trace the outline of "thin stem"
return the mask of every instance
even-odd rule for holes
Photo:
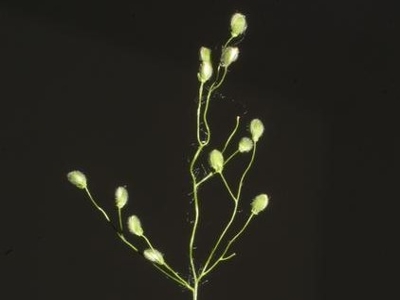
[[[203,90],[204,84],[202,81],[199,88],[198,104],[197,111],[197,140],[199,145],[203,144],[202,143],[201,137],[200,135],[200,131],[201,125],[200,127],[201,110],[202,104]]]
[[[122,241],[132,249],[136,252],[138,252],[138,249],[134,246],[128,241],[126,240],[125,236],[121,233],[117,233],[117,234]]]
[[[237,194],[236,198],[239,199],[240,199],[242,189],[244,180],[254,161],[256,150],[256,142],[254,142],[252,154],[251,158],[248,165],[243,173],[239,182]]]
[[[195,266],[194,255],[194,246],[195,238],[199,221],[200,210],[199,207],[198,191],[197,180],[194,170],[194,166],[205,144],[200,144],[196,152],[195,153],[190,165],[190,172],[192,179],[193,196],[195,213],[195,217],[190,238],[189,245],[189,257],[191,269],[194,281],[198,280],[197,279],[197,274]]]
[[[233,153],[225,160],[224,165],[228,163],[231,159],[239,153],[239,150],[238,149]]]
[[[123,228],[122,217],[122,209],[120,208],[118,208],[118,215],[119,221],[120,231],[123,232]]]
[[[177,275],[177,277],[172,275],[165,270],[156,263],[153,263],[154,268],[155,267],[161,272],[169,278],[176,282],[184,287],[185,287],[191,291],[193,290],[193,287],[188,284],[184,279],[180,278],[180,277],[177,273],[173,272],[174,275]]]
[[[92,196],[88,188],[86,186],[85,190],[90,199],[92,203],[103,215],[109,223],[111,223],[110,219],[106,212],[98,205]]]
[[[237,130],[239,125],[240,118],[238,115],[236,118],[236,124],[232,132],[228,138],[226,142],[222,151],[222,153],[225,152],[225,151],[229,144],[231,140],[235,134]]]
[[[211,138],[211,133],[207,118],[208,108],[209,110],[209,105],[212,93],[217,89],[218,89],[224,80],[227,73],[227,68],[224,68],[223,74],[222,77],[219,82],[215,81],[214,81],[209,90],[207,94],[205,105],[203,113],[203,121],[206,131],[206,139],[204,143],[206,145],[208,144]]]
[[[207,260],[199,277],[200,278],[202,278],[207,272],[207,268],[215,254],[221,242],[225,236],[233,222],[236,216],[238,208],[238,200],[234,195],[229,186],[225,178],[221,172],[220,174],[221,178],[229,193],[234,201],[234,208],[233,208],[231,216],[227,224],[222,232],[219,237],[210,254]]]
[[[226,254],[233,243],[245,230],[254,216],[254,215],[252,212],[251,214],[246,222],[239,232],[229,241],[225,249],[219,259],[216,261],[214,263],[211,267],[208,268],[208,270],[203,270],[201,277],[203,277],[210,273],[220,262],[228,259],[234,256],[235,255],[234,253],[230,255],[227,257],[225,257],[225,253]]]
[[[106,213],[97,203],[92,196],[88,188],[86,186],[85,190],[90,199],[92,203],[103,215],[106,219],[109,224],[113,229],[121,240],[126,244],[132,249],[136,252],[138,252],[138,249],[134,246],[128,241],[127,241],[122,232],[119,232],[115,225],[110,221],[110,219]]]

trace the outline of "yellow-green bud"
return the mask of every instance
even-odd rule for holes
[[[126,189],[127,188],[120,186],[122,187],[118,187],[115,192],[115,197],[116,205],[119,209],[123,208],[126,204],[128,200],[128,193]]]
[[[144,232],[139,219],[136,215],[133,215],[128,218],[128,228],[131,233],[138,236],[142,236]]]
[[[244,152],[248,152],[252,150],[253,146],[253,142],[250,138],[246,137],[244,137],[240,140],[239,145],[238,149],[242,154]]]
[[[232,63],[237,60],[239,53],[239,49],[236,47],[227,47],[223,49],[223,50],[221,58],[221,66],[223,67],[227,67]]]
[[[261,194],[257,196],[256,196],[252,202],[251,205],[252,208],[251,209],[252,214],[256,215],[262,211],[267,207],[269,200],[268,196],[265,194]]]
[[[217,173],[221,173],[223,169],[224,163],[224,158],[222,153],[218,150],[215,149],[211,151],[209,157],[209,162],[211,166]]]
[[[231,33],[232,37],[236,37],[243,34],[246,31],[247,27],[246,17],[242,14],[238,13],[236,13],[232,16],[231,21]]]
[[[264,131],[264,126],[260,119],[253,119],[250,124],[250,131],[252,136],[252,140],[255,142],[257,142],[262,135]]]
[[[203,61],[200,65],[200,68],[198,74],[198,78],[200,82],[204,83],[210,79],[213,73],[213,68],[211,62],[207,61]]]
[[[201,47],[199,52],[200,60],[203,62],[211,62],[211,50],[209,48],[205,47]]]
[[[74,185],[79,188],[82,189],[86,189],[87,187],[87,182],[86,177],[82,172],[78,171],[72,171],[67,174],[67,176],[68,180]]]
[[[163,265],[164,263],[164,259],[162,253],[161,254],[158,250],[151,248],[147,248],[149,249],[144,250],[143,254],[146,259],[154,263],[156,263],[160,265]]]

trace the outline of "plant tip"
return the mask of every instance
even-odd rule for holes
[[[267,195],[265,194],[261,194],[257,196],[256,196],[252,202],[251,205],[251,211],[255,216],[266,208],[269,202],[269,199]]]
[[[231,30],[231,35],[232,37],[236,37],[240,35],[244,34],[247,28],[247,23],[246,18],[243,14],[239,13],[235,13],[231,18],[231,24],[230,22]]]
[[[120,187],[117,188],[115,192],[115,198],[116,206],[120,209],[121,209],[127,204],[128,198],[128,193],[125,187],[120,186]]]
[[[135,215],[133,215],[128,218],[128,228],[131,233],[138,236],[142,236],[144,232],[142,227],[141,224],[140,219]]]
[[[70,182],[71,183],[80,189],[86,189],[87,187],[87,181],[86,177],[82,172],[75,170],[76,171],[72,171],[67,174],[67,177]]]

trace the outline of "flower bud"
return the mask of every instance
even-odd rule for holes
[[[156,263],[160,265],[163,265],[164,263],[164,259],[162,253],[161,254],[158,250],[151,248],[147,248],[149,249],[144,250],[143,254],[146,259],[154,263]]]
[[[218,150],[215,149],[211,151],[209,157],[209,162],[211,166],[217,173],[221,173],[223,169],[224,163],[224,161],[223,154]]]
[[[253,147],[253,141],[251,139],[247,137],[244,137],[240,140],[238,150],[242,153],[251,151]]]
[[[138,236],[142,236],[144,232],[139,219],[136,215],[133,215],[128,218],[128,228],[131,233]]]
[[[221,66],[226,68],[227,67],[232,63],[237,60],[239,53],[239,49],[236,47],[226,47],[225,49],[224,47],[221,57]]]
[[[67,174],[67,176],[68,180],[74,185],[80,189],[86,189],[87,185],[87,182],[86,177],[82,172],[78,171],[72,171]]]
[[[115,192],[115,199],[116,205],[119,209],[123,208],[126,204],[128,200],[128,193],[125,187],[120,186],[120,187],[117,188]]]
[[[200,68],[198,74],[198,78],[200,82],[204,83],[210,79],[213,73],[213,70],[211,62],[207,61],[203,61],[200,66]]]
[[[246,31],[247,27],[246,17],[242,14],[240,13],[236,13],[232,16],[231,21],[231,33],[232,37],[236,37],[243,34]]]
[[[252,140],[255,142],[257,142],[262,135],[264,131],[264,126],[260,119],[253,119],[250,124],[250,131],[252,136]]]
[[[268,196],[265,194],[261,194],[257,196],[256,196],[252,202],[251,205],[252,208],[251,209],[252,214],[256,215],[262,211],[267,207],[269,200]]]
[[[199,52],[200,60],[203,62],[211,62],[211,50],[209,48],[205,47],[201,47]]]

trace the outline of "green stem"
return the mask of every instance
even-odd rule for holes
[[[239,232],[229,241],[225,249],[220,257],[217,261],[215,261],[213,265],[206,270],[203,270],[201,277],[203,277],[210,273],[219,263],[220,262],[228,259],[234,256],[236,254],[234,253],[232,254],[227,257],[225,257],[225,253],[226,254],[233,243],[245,230],[251,221],[254,216],[254,214],[251,214],[246,222]]]
[[[226,142],[222,151],[222,153],[224,153],[229,144],[231,140],[235,134],[237,130],[239,125],[240,118],[238,115],[236,118],[236,124],[232,132],[228,138]]]
[[[122,217],[122,212],[121,208],[118,208],[118,215],[119,221],[120,231],[123,232],[123,228]]]
[[[240,199],[242,189],[244,180],[254,161],[256,150],[256,143],[254,142],[252,154],[251,158],[248,165],[243,173],[239,182],[237,195],[236,198],[239,199]]]

